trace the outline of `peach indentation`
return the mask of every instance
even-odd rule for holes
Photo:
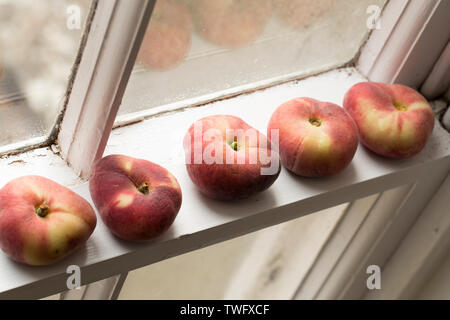
[[[403,112],[408,110],[408,109],[405,104],[398,102],[394,102],[393,104],[395,108],[396,109],[400,111],[404,111]]]
[[[238,151],[239,150],[239,146],[237,141],[237,137],[234,137],[234,139],[230,145],[231,147],[234,151]]]
[[[38,216],[43,218],[47,216],[50,210],[49,206],[44,202],[35,208],[35,211]]]
[[[315,118],[310,118],[309,120],[310,124],[314,125],[312,126],[320,127],[322,122],[319,119]]]
[[[149,194],[150,190],[150,187],[148,183],[147,182],[143,182],[143,183],[139,185],[137,189],[138,189],[139,192],[145,195]]]

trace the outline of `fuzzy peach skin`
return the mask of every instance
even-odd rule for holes
[[[158,0],[156,3],[138,55],[137,60],[146,67],[151,70],[164,71],[178,66],[185,58],[189,52],[191,43],[192,23],[189,11],[185,4],[180,0]]]
[[[296,98],[285,103],[278,107],[271,117],[268,127],[268,133],[272,130],[279,130],[279,149],[282,164],[289,170],[298,175],[309,177],[317,177],[334,175],[340,172],[349,165],[357,149],[358,141],[356,126],[353,121],[343,108],[328,102],[322,102],[308,98]]]
[[[89,182],[91,195],[95,205],[103,221],[112,233],[123,239],[133,241],[142,241],[154,238],[165,232],[173,223],[179,211],[182,201],[182,193],[176,178],[166,169],[154,163],[142,159],[138,159],[122,155],[109,155],[98,161],[93,168]]]
[[[271,143],[265,136],[238,117],[227,115],[216,115],[203,118],[191,125],[184,138],[184,146],[186,158],[186,168],[192,181],[202,193],[211,198],[219,200],[236,200],[245,198],[269,188],[278,177],[281,168],[278,153],[271,149]],[[240,130],[242,134],[236,131],[237,135],[231,135],[232,132],[227,130]],[[196,160],[196,156],[200,155],[200,161]],[[215,159],[207,159],[209,154]],[[208,133],[215,132],[214,137]],[[265,173],[263,168],[268,169]]]
[[[94,210],[86,200],[67,188],[55,182],[40,176],[25,176],[11,181],[0,190],[0,245],[3,251],[14,260],[31,265],[45,265],[53,263],[65,257],[85,243],[92,233],[96,225],[96,216]]]
[[[393,158],[408,158],[420,152],[424,147],[433,130],[434,122],[434,116],[431,108],[425,98],[416,91],[408,87],[398,84],[390,85],[381,83],[364,82],[354,85],[346,94],[344,100],[344,107],[356,122],[361,142],[369,149],[378,154]]]
[[[194,19],[193,19],[198,33],[211,42],[226,47],[239,47],[253,42],[263,31],[271,15],[272,4],[270,0],[191,0],[190,4]]]

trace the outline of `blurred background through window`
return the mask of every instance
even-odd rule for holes
[[[371,28],[371,19],[380,12],[387,0],[180,0],[157,0],[148,28],[141,47],[133,73],[127,88],[119,114],[124,115],[135,112],[217,93],[224,90],[263,81],[294,78],[340,66],[352,60],[365,40]]]
[[[53,127],[65,95],[68,82],[78,49],[80,38],[89,4],[89,0],[0,0],[0,147],[33,138],[46,138]]]

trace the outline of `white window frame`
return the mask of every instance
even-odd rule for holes
[[[58,142],[62,155],[77,173],[84,177],[88,176],[93,163],[101,157],[111,131],[143,37],[156,0],[135,1],[99,0],[96,6],[96,13],[93,18],[92,25],[77,72],[58,137]]]
[[[373,31],[367,44],[363,47],[357,65],[358,69],[372,81],[391,83],[400,83],[417,88],[424,82],[447,44],[450,36],[450,30],[448,26],[448,15],[450,11],[450,2],[443,0],[395,0],[387,3],[386,7],[381,18],[381,29]]]
[[[135,1],[97,0],[96,10],[74,82],[58,136],[58,143],[62,156],[77,173],[84,178],[88,177],[92,164],[102,156],[109,136],[141,42],[155,2],[151,0]],[[366,292],[360,281],[365,275],[364,267],[367,261],[376,258],[382,265],[391,265],[392,255],[409,232],[422,212],[448,175],[450,166],[448,155],[438,161],[421,165],[416,171],[417,177],[412,180],[400,174],[404,181],[410,181],[405,186],[369,199],[359,199],[367,190],[359,192],[353,189],[352,194],[345,197],[338,193],[321,205],[308,206],[308,212],[340,203],[341,198],[352,202],[347,213],[336,229],[334,236],[343,231],[352,236],[345,240],[328,241],[314,265],[293,294],[292,298],[362,298]],[[450,2],[443,0],[390,0],[383,12],[381,29],[373,31],[355,66],[371,81],[400,82],[418,87],[425,80],[445,45],[440,37],[435,37],[432,43],[427,41],[429,32],[435,32],[442,24]],[[277,208],[280,219],[270,219],[261,214],[262,222],[253,222],[241,231],[233,233],[225,227],[220,233],[220,241],[274,224],[293,219],[301,214],[289,212],[292,208]],[[109,298],[116,297],[128,269],[124,267],[124,275],[108,280],[108,292],[96,295]],[[193,237],[175,250],[171,245],[165,246],[177,254],[196,249],[197,238]],[[371,183],[372,192],[399,186],[399,182],[393,178],[381,180],[386,184]],[[392,204],[388,208],[376,209],[375,204],[390,198],[394,194],[403,200]],[[102,279],[97,265],[85,284]],[[419,74],[411,72],[411,63],[419,61],[421,66]],[[8,297],[27,293],[19,289],[2,295]],[[156,254],[154,261],[164,259],[163,246]],[[363,221],[355,218],[360,211],[364,217]],[[29,291],[30,297],[35,296],[39,290]],[[370,228],[373,224],[378,225],[378,229]]]

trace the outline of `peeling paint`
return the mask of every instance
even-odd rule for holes
[[[8,163],[8,165],[13,166],[22,166],[26,164],[27,163],[23,160],[15,160],[13,161]]]

